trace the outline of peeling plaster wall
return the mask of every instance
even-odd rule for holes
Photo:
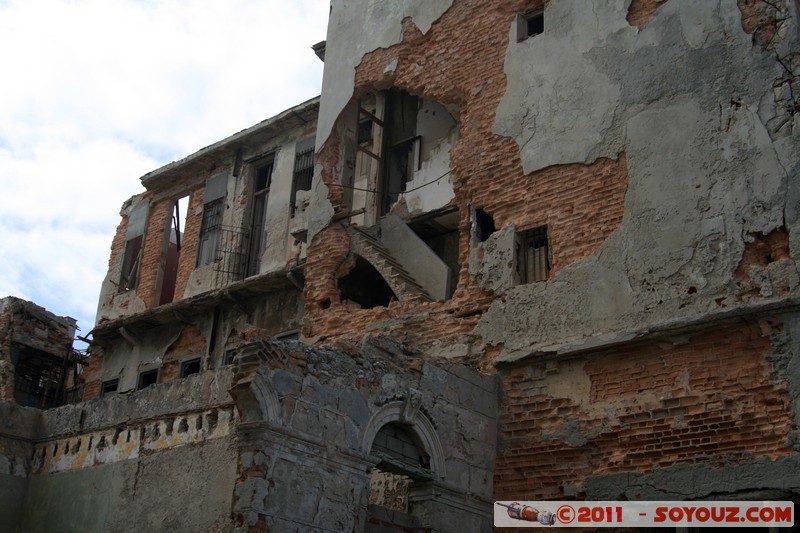
[[[228,392],[230,372],[219,371],[213,380],[196,376],[129,394],[44,411],[27,409],[8,403],[0,403],[0,492],[4,497],[0,511],[2,531],[74,531],[119,532],[132,530],[229,531],[236,463],[235,429],[238,420]],[[12,441],[21,455],[5,445]]]
[[[328,26],[325,62],[326,66],[323,81],[324,93],[321,100],[317,134],[317,149],[319,150],[329,137],[335,121],[353,96],[355,69],[365,54],[379,48],[386,48],[402,40],[402,19],[410,17],[423,34],[428,31],[433,23],[452,5],[452,0],[401,0],[397,2],[376,2],[372,0],[332,0]]]
[[[496,115],[495,132],[516,138],[526,173],[554,164],[592,161],[626,152],[629,178],[623,223],[594,255],[561,271],[552,282],[516,287],[507,293],[505,302],[495,302],[476,330],[488,344],[502,344],[505,357],[528,351],[556,349],[598,335],[619,335],[671,320],[694,317],[748,301],[732,280],[746,245],[756,233],[768,233],[786,224],[792,244],[797,241],[792,204],[787,202],[787,192],[797,176],[798,130],[773,133],[767,127],[775,110],[773,84],[787,74],[773,52],[765,51],[742,30],[741,16],[735,1],[695,2],[672,0],[663,4],[640,31],[625,22],[626,1],[593,2],[590,9],[578,3],[554,2],[545,11],[545,33],[508,46],[505,69],[510,83]],[[783,55],[798,50],[797,33],[788,33],[783,42]],[[794,282],[788,291],[796,295],[799,286]]]
[[[749,490],[775,490],[784,499],[800,489],[800,481],[794,473],[798,459],[798,363],[798,316],[786,315],[755,321],[738,320],[706,330],[605,350],[592,351],[572,358],[500,367],[504,388],[499,427],[498,457],[495,473],[496,493],[508,499],[577,497],[589,500],[699,499],[727,494],[736,500]],[[536,470],[537,478],[525,477],[524,472]]]

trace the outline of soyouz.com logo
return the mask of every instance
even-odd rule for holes
[[[640,502],[602,501],[587,502],[569,501],[496,501],[494,508],[494,526],[499,527],[663,527],[688,526],[719,527],[790,527],[794,525],[794,504],[790,501],[697,501],[687,502],[665,501]]]

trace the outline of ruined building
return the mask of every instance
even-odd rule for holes
[[[427,531],[491,531],[493,500],[795,499],[800,487],[800,308],[800,178],[799,5],[789,0],[598,0],[590,2],[523,0],[332,1],[326,45],[315,47],[326,63],[320,96],[142,177],[145,192],[125,202],[112,247],[79,403],[45,411],[0,403],[0,498],[0,526],[13,531]]]

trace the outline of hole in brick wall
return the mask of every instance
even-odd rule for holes
[[[478,242],[483,242],[487,240],[491,234],[493,234],[496,230],[495,223],[493,217],[481,208],[475,209],[475,235]]]
[[[338,280],[338,288],[341,294],[341,300],[353,302],[364,308],[372,308],[380,306],[386,307],[392,300],[396,301],[397,297],[378,271],[368,262],[356,255],[356,264],[350,272]]]
[[[118,441],[119,437],[122,432],[122,429],[118,428],[119,429],[116,429],[112,438],[112,445],[116,445]]]
[[[203,429],[203,417],[204,416],[200,415],[195,419],[195,431],[199,431]]]
[[[538,9],[518,15],[517,20],[517,41],[520,42],[533,36],[538,35],[544,32],[544,9]]]
[[[188,420],[187,418],[182,418],[179,423],[178,430],[179,433],[184,433],[188,432],[189,429]]]
[[[326,298],[319,303],[320,308],[325,309],[326,309],[330,308],[332,302],[331,302],[330,298]]]
[[[183,361],[181,364],[180,377],[183,378],[193,374],[199,374],[201,366],[201,362],[200,358],[196,358],[187,361]]]
[[[105,436],[101,436],[101,437],[97,444],[96,448],[98,451],[102,451],[106,446],[106,440]]]

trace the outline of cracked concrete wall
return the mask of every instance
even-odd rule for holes
[[[622,338],[626,332],[746,304],[750,300],[734,282],[734,273],[753,234],[767,234],[786,225],[791,245],[790,279],[796,279],[797,241],[796,208],[792,200],[798,173],[798,114],[778,129],[771,123],[776,114],[787,114],[776,106],[776,88],[788,92],[795,82],[781,83],[787,75],[783,63],[790,62],[799,49],[796,31],[786,31],[775,52],[765,50],[742,29],[741,15],[735,1],[697,2],[671,0],[662,4],[640,31],[626,24],[627,1],[608,0],[587,5],[555,1],[545,9],[545,33],[508,45],[505,67],[509,83],[495,120],[495,132],[516,139],[526,173],[551,165],[580,162],[626,153],[629,175],[623,223],[595,254],[562,270],[551,282],[515,287],[489,309],[476,330],[488,344],[502,345],[503,359],[512,359],[534,351],[567,350],[595,337]],[[793,281],[788,292],[795,295],[800,287]]]

